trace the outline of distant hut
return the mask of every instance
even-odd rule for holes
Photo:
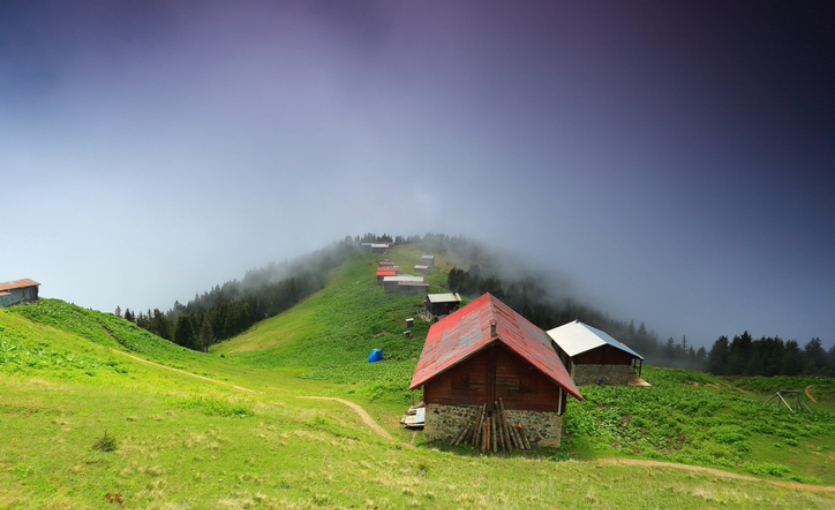
[[[405,282],[398,282],[397,288],[397,292],[401,294],[411,295],[415,295],[429,292],[430,284],[425,282],[417,282],[407,281]]]
[[[424,278],[419,276],[405,275],[398,275],[394,276],[387,276],[383,278],[383,283],[386,293],[399,292],[399,285],[401,282],[420,283],[424,283]]]
[[[423,400],[426,405],[426,422],[424,432],[426,441],[450,440],[472,419],[485,403],[488,414],[494,413],[494,403],[501,398],[508,420],[514,424],[521,424],[529,441],[536,446],[559,446],[567,396],[583,400],[552,346],[550,340],[544,332],[490,294],[485,294],[468,305],[432,325],[410,386],[411,391],[423,387]]]
[[[624,344],[602,331],[575,320],[562,326],[549,330],[548,335],[553,341],[558,355],[578,386],[599,385],[625,386],[641,376],[643,357]]]
[[[398,274],[396,271],[386,268],[378,268],[376,272],[376,278],[378,284],[383,284],[384,278],[396,276]]]
[[[421,258],[421,265],[425,265],[429,267],[433,267],[435,262],[435,256],[433,255],[423,255]]]
[[[22,280],[0,283],[0,308],[4,308],[25,302],[38,302],[38,291],[39,283],[29,279],[22,279]]]
[[[413,269],[417,273],[426,274],[426,275],[430,274],[431,270],[432,269],[428,266],[424,265],[415,265]]]
[[[424,319],[430,321],[436,321],[445,316],[459,309],[461,298],[458,293],[445,293],[441,294],[428,294],[424,302],[424,308],[425,312]]]
[[[386,254],[389,248],[389,244],[387,243],[375,243],[371,245],[371,249],[372,253],[377,254]]]

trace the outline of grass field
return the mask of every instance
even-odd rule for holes
[[[69,508],[203,509],[288,508],[618,508],[835,508],[835,493],[818,493],[770,484],[796,481],[817,485],[835,485],[835,435],[830,380],[724,380],[703,374],[644,367],[644,375],[654,388],[581,388],[587,401],[569,405],[566,420],[569,436],[563,449],[486,457],[464,448],[430,447],[397,425],[409,398],[407,387],[429,325],[417,321],[410,340],[401,333],[419,297],[386,296],[373,280],[377,257],[362,253],[333,273],[328,287],[297,307],[204,354],[183,350],[112,316],[51,300],[0,312],[0,509]],[[813,414],[778,412],[762,404],[777,386],[791,384],[816,389],[820,398]],[[748,480],[653,465],[605,463],[602,458],[667,461],[720,469],[757,478]],[[298,396],[335,396],[361,404],[395,439],[391,442],[374,433],[350,410],[338,402],[303,399]],[[398,248],[389,258],[410,269],[422,254],[416,246]],[[372,348],[383,348],[387,361],[369,365],[366,358]],[[433,282],[433,288],[443,285],[443,256]],[[132,354],[157,364],[142,363],[124,355]]]

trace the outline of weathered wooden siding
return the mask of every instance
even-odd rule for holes
[[[577,355],[573,358],[573,362],[577,365],[591,364],[604,365],[625,365],[630,366],[634,357],[630,354],[621,350],[608,345],[604,345]]]
[[[500,344],[488,348],[436,377],[424,386],[424,401],[428,404],[434,404],[460,406],[480,406],[486,402],[490,408],[497,398],[502,398],[506,409],[549,412],[562,412],[565,408],[565,395],[556,384],[531,365]]]

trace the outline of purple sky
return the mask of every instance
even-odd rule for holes
[[[27,277],[42,282],[41,294],[100,310],[167,308],[257,266],[306,253],[342,237],[367,232],[464,234],[562,273],[580,298],[620,319],[643,321],[661,336],[707,346],[722,334],[776,335],[804,343],[817,335],[828,348],[835,340],[835,4],[829,2],[623,2],[391,1],[185,2],[103,1],[1,3],[0,8],[0,195],[2,199],[0,282]]]

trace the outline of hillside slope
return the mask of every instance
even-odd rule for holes
[[[423,296],[405,296],[385,293],[382,286],[376,283],[375,273],[380,260],[387,258],[400,266],[406,274],[419,261],[422,254],[418,245],[406,245],[395,248],[387,255],[374,255],[368,252],[360,253],[332,272],[326,288],[287,312],[258,324],[249,331],[229,341],[213,346],[212,352],[238,362],[259,367],[298,367],[303,369],[303,377],[330,381],[342,384],[360,384],[382,395],[382,389],[406,392],[430,325],[416,319],[409,339],[404,335],[406,319],[415,317],[415,306],[422,302]],[[449,267],[439,255],[434,273],[426,278],[433,292],[443,292]],[[367,360],[372,349],[383,349],[385,362],[369,364]]]
[[[819,403],[813,417],[783,413],[761,406],[768,394],[735,386],[706,374],[645,368],[645,376],[655,388],[582,388],[587,401],[570,405],[566,422],[571,436],[565,449],[482,456],[466,448],[428,447],[398,427],[409,381],[429,324],[417,322],[410,340],[402,336],[405,318],[412,316],[418,298],[387,295],[373,282],[377,256],[360,253],[331,274],[328,287],[297,307],[206,353],[191,352],[157,338],[112,315],[86,310],[53,299],[38,304],[0,311],[0,509],[127,508],[183,510],[218,508],[477,508],[492,506],[514,509],[586,508],[833,508],[835,494],[815,494],[744,479],[730,479],[658,466],[575,461],[611,456],[666,460],[714,466],[775,481],[835,482],[835,435],[831,408]],[[383,439],[340,403],[297,396],[330,396],[360,403],[395,439]],[[402,246],[388,256],[407,269],[421,254],[418,246]],[[370,348],[383,348],[388,359],[381,363],[367,363]],[[433,286],[440,289],[445,268],[441,259]],[[129,353],[157,364],[142,363],[118,353]]]

